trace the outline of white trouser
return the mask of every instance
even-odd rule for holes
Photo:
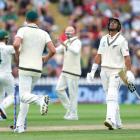
[[[8,95],[8,96],[2,100],[1,105],[4,109],[8,107],[12,104],[13,104],[14,100],[14,95],[15,89],[14,78],[11,73],[0,73],[0,94],[4,95],[6,92]]]
[[[56,88],[57,94],[65,109],[70,110],[71,113],[75,115],[77,115],[78,94],[78,85],[79,77],[75,76],[71,76],[67,74],[61,73],[60,78],[59,76],[58,82]],[[68,87],[68,93],[67,95],[66,90]]]
[[[20,108],[17,120],[17,126],[24,126],[24,124],[28,111],[30,102],[31,103],[35,103],[39,105],[40,105],[42,97],[43,96],[39,96],[31,93],[33,87],[39,78],[40,77],[31,76],[19,75],[19,88],[20,104]]]
[[[100,76],[101,76],[101,78],[104,90],[106,94],[107,111],[106,118],[107,119],[109,119],[110,118],[112,122],[116,125],[120,125],[121,121],[120,118],[119,105],[118,100],[118,96],[121,80],[120,82],[120,78],[118,74],[118,72],[121,70],[117,69],[103,68],[102,68]]]

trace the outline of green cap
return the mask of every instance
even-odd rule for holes
[[[8,33],[4,30],[0,29],[0,39],[7,39],[8,37]]]
[[[38,19],[38,13],[35,11],[28,11],[26,14],[26,19],[30,21],[34,21],[34,20]]]

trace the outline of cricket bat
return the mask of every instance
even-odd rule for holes
[[[127,80],[126,71],[125,70],[121,70],[119,73],[119,75],[122,80],[128,88],[130,92],[135,94],[136,95],[139,100],[140,98],[140,96],[137,92],[135,85],[133,83],[129,83]]]

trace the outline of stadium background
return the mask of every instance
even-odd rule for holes
[[[97,103],[104,102],[104,97],[102,93],[102,89],[100,81],[97,86],[94,82],[94,86],[90,85],[87,85],[86,81],[82,80],[86,77],[87,72],[91,70],[91,65],[94,61],[94,58],[98,48],[100,39],[102,35],[106,33],[106,29],[107,23],[108,18],[113,16],[117,17],[121,20],[122,24],[122,32],[128,40],[132,61],[132,68],[135,75],[138,79],[140,76],[140,20],[140,6],[140,1],[136,0],[58,0],[9,0],[0,0],[0,27],[6,29],[9,33],[9,39],[8,43],[12,44],[14,36],[18,28],[24,24],[25,17],[26,11],[33,9],[38,11],[40,24],[39,22],[39,27],[49,32],[51,36],[53,41],[57,45],[58,44],[57,40],[59,39],[63,40],[64,36],[64,28],[68,25],[72,25],[77,28],[77,32],[82,42],[82,58],[81,56],[82,74],[80,83],[79,102],[95,102]],[[41,92],[44,93],[48,92],[54,101],[56,99],[55,90],[55,85],[48,80],[44,83],[44,78],[57,78],[60,74],[62,66],[63,54],[57,54],[46,64],[44,64],[43,75],[42,74],[43,80],[35,89],[35,93],[37,94]],[[138,103],[137,99],[128,93],[127,89],[121,87],[120,103]],[[18,72],[17,67],[13,62],[12,68],[14,77],[18,79]],[[96,74],[96,78],[99,78],[100,67]],[[140,85],[139,80],[137,80],[137,85]],[[47,50],[44,50],[44,53],[47,53]],[[43,87],[44,84],[48,85]],[[98,86],[100,87],[98,92]],[[95,93],[100,92],[97,94]]]
[[[65,38],[64,34],[64,30],[67,25],[71,25],[76,27],[78,36],[79,36],[82,42],[81,62],[82,68],[82,73],[80,83],[79,98],[79,102],[87,102],[104,103],[104,95],[102,89],[101,83],[99,79],[100,67],[96,73],[96,79],[93,86],[92,85],[88,85],[85,79],[86,75],[90,70],[96,54],[101,36],[107,33],[106,27],[107,23],[109,17],[115,17],[119,18],[122,24],[122,32],[127,39],[129,43],[130,52],[132,60],[132,69],[137,79],[136,83],[138,88],[140,83],[139,79],[140,77],[140,25],[140,0],[0,0],[0,27],[6,29],[9,33],[9,39],[8,43],[12,45],[15,34],[18,28],[24,25],[25,19],[25,15],[28,10],[37,10],[39,15],[39,27],[49,32],[53,41],[56,46],[59,44],[57,40],[62,40]],[[55,84],[45,78],[49,78],[57,79],[60,74],[62,66],[63,54],[57,54],[46,64],[44,64],[42,78],[39,83],[35,89],[35,94],[43,93],[47,93],[51,96],[53,101],[56,101]],[[134,96],[130,94],[124,86],[121,87],[120,102],[123,103],[140,103]],[[18,79],[18,73],[17,66],[13,63],[12,68],[14,77]],[[44,50],[44,53],[47,53],[47,50]]]
[[[125,129],[112,131],[107,131],[103,124],[106,108],[104,104],[99,104],[105,102],[105,99],[99,76],[100,68],[98,70],[96,74],[96,78],[93,84],[88,84],[85,79],[87,72],[90,71],[91,65],[94,61],[95,54],[96,54],[101,36],[107,32],[106,29],[108,18],[112,16],[118,17],[121,21],[122,25],[122,32],[127,39],[129,43],[130,52],[132,60],[132,68],[136,78],[136,85],[139,92],[140,88],[140,25],[140,0],[0,0],[0,28],[6,29],[10,34],[8,43],[11,44],[18,28],[24,24],[25,16],[26,11],[33,9],[38,11],[40,19],[39,27],[50,33],[53,41],[56,45],[58,44],[57,39],[64,39],[64,28],[68,25],[73,25],[77,27],[77,32],[82,42],[82,56],[81,60],[82,68],[82,73],[79,90],[79,102],[85,103],[78,105],[80,119],[77,121],[67,121],[62,119],[65,112],[61,104],[55,103],[50,104],[48,116],[43,119],[38,112],[38,108],[31,105],[28,117],[28,126],[27,133],[18,135],[12,133],[8,126],[13,124],[13,106],[7,110],[8,119],[6,121],[0,122],[0,140],[18,140],[16,139],[25,140],[36,140],[40,139],[57,140],[69,140],[73,139],[80,140],[100,140],[98,139],[107,140],[140,140],[140,124],[139,101],[134,95],[129,93],[126,87],[123,84],[120,90],[120,103],[125,103],[119,107],[121,107],[121,114]],[[61,72],[63,55],[59,54],[54,56],[48,63],[44,65],[42,78],[38,82],[34,89],[35,94],[49,94],[52,102],[58,102],[55,90],[57,79]],[[13,61],[12,68],[13,75],[16,79],[16,91],[18,94],[18,74],[17,67]],[[88,102],[93,104],[84,104]],[[47,53],[46,49],[43,53]]]

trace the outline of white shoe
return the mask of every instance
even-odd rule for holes
[[[70,116],[70,111],[68,109],[65,115],[64,114],[64,119],[65,119],[69,118],[67,117]]]
[[[110,120],[112,119],[108,119],[104,121],[104,125],[107,127],[108,127],[109,130],[113,130],[117,128],[116,127],[115,124]]]
[[[46,94],[43,98],[42,103],[40,107],[40,111],[41,115],[45,115],[46,114],[47,116],[48,110],[49,96],[47,95]]]
[[[7,119],[7,116],[5,111],[3,107],[0,106],[0,120],[4,120]]]
[[[78,120],[78,116],[76,115],[70,114],[70,115],[65,117],[66,120]]]
[[[24,126],[17,126],[14,130],[15,133],[21,133],[25,132]]]
[[[117,130],[118,129],[122,129],[124,127],[121,125],[116,125]]]

